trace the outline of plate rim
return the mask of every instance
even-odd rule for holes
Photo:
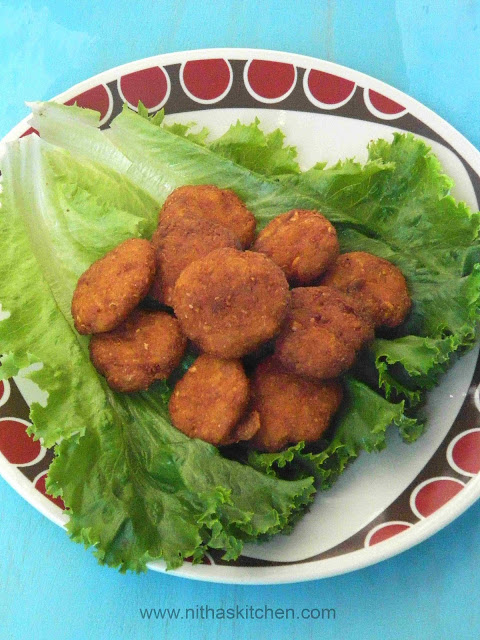
[[[480,498],[480,474],[469,479],[463,490],[437,511],[424,520],[417,522],[409,529],[379,544],[329,558],[307,562],[295,562],[275,566],[245,567],[211,564],[192,565],[186,562],[178,569],[166,572],[170,575],[214,583],[260,585],[294,583],[341,575],[372,565],[395,556],[421,543],[461,516],[466,510]],[[155,55],[118,65],[79,82],[50,99],[57,102],[65,101],[96,85],[109,82],[126,73],[131,73],[155,64],[162,66],[185,62],[191,59],[200,60],[214,57],[245,60],[260,58],[311,68],[318,67],[323,71],[349,79],[365,88],[372,89],[398,102],[437,132],[467,161],[475,172],[480,176],[480,153],[467,138],[434,111],[406,93],[381,80],[360,71],[323,59],[292,52],[268,49],[219,47],[186,50]],[[61,510],[36,490],[31,483],[0,454],[0,475],[17,493],[49,520],[64,528],[68,518]],[[6,142],[17,139],[31,123],[31,113],[13,127],[0,141],[0,158]],[[155,561],[146,565],[152,570],[164,573],[166,569],[163,561]],[[211,109],[223,109],[212,104]],[[295,567],[296,576],[291,575]]]

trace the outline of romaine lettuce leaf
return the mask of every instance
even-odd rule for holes
[[[30,151],[38,145],[33,136],[11,144],[8,153],[2,163],[3,191],[0,195],[0,236],[2,240],[0,259],[2,277],[0,281],[0,300],[2,307],[9,315],[0,322],[0,344],[3,355],[0,377],[5,378],[15,375],[20,370],[33,364],[42,364],[40,369],[36,368],[29,373],[29,377],[48,393],[48,404],[33,403],[31,409],[32,431],[48,448],[63,438],[82,435],[87,428],[94,427],[108,420],[109,408],[103,393],[100,379],[85,354],[86,340],[73,332],[70,316],[67,312],[68,296],[63,293],[64,282],[56,278],[55,265],[59,264],[54,253],[43,252],[45,263],[40,265],[35,251],[40,249],[42,233],[36,234],[43,222],[41,215],[29,228],[27,216],[37,211],[37,202],[41,203],[41,213],[60,213],[48,203],[49,195],[55,196],[42,187],[41,166],[37,166],[38,156]],[[68,274],[71,262],[67,262],[63,274]],[[52,234],[58,220],[54,216]],[[58,300],[54,297],[52,287],[56,289]]]
[[[96,547],[100,561],[125,569],[142,570],[149,559],[163,557],[170,568],[178,566],[187,555],[199,560],[207,548],[223,549],[226,559],[237,557],[245,541],[272,535],[289,526],[290,521],[313,498],[313,478],[288,482],[265,476],[252,468],[223,458],[213,446],[188,438],[169,424],[166,400],[167,386],[159,384],[149,393],[124,395],[112,392],[90,364],[86,338],[73,331],[70,302],[76,281],[87,265],[128,235],[150,235],[158,215],[158,204],[126,179],[105,166],[83,159],[81,163],[68,152],[50,145],[34,135],[10,144],[2,164],[3,192],[1,197],[2,269],[9,277],[0,281],[0,300],[10,316],[0,322],[0,344],[5,354],[0,372],[4,377],[16,374],[19,369],[36,362],[44,365],[28,375],[48,394],[47,406],[31,405],[32,433],[49,447],[60,441],[48,481],[49,490],[63,497],[70,516],[68,527],[73,538]]]

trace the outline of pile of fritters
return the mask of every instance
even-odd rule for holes
[[[386,260],[361,251],[340,255],[336,230],[318,211],[294,210],[278,215],[255,237],[256,219],[234,192],[211,185],[183,186],[170,194],[161,210],[158,226],[150,242],[142,239],[128,239],[90,266],[80,278],[72,300],[72,314],[77,332],[91,335],[90,350],[92,363],[114,390],[124,392],[145,391],[155,380],[168,379],[179,365],[189,344],[200,355],[174,387],[168,407],[174,426],[189,436],[221,446],[247,440],[250,447],[265,451],[278,451],[301,440],[312,442],[321,438],[341,404],[343,392],[339,377],[353,365],[359,351],[374,338],[374,329],[395,327],[404,321],[412,305],[405,280],[399,269]],[[164,310],[150,310],[140,307],[145,299],[155,300]]]

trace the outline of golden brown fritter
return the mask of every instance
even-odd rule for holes
[[[166,222],[161,221],[152,238],[152,243],[155,247],[156,273],[152,287],[148,294],[159,302],[171,306],[175,283],[183,269],[192,262],[204,257],[214,250],[225,247],[240,248],[240,244],[236,237],[229,229],[206,218],[186,214],[178,218],[172,218]]]
[[[109,386],[117,391],[130,392],[147,389],[155,380],[166,379],[179,364],[186,348],[186,339],[181,332],[177,319],[164,312],[135,310],[126,321],[113,331],[93,336],[90,342],[90,357],[95,367],[106,379]]]
[[[186,213],[205,218],[222,225],[232,231],[239,240],[243,248],[248,248],[253,241],[256,225],[256,221],[253,215],[238,196],[232,190],[220,189],[213,185],[187,185],[176,189],[168,196],[160,213],[160,221],[166,221],[174,217],[180,217]]]
[[[146,295],[153,281],[155,270],[155,252],[150,242],[142,239],[128,239],[109,252],[102,258],[93,263],[82,275],[78,281],[72,300],[71,310],[75,327],[80,334],[100,333],[109,331],[120,325]]]
[[[289,325],[279,338],[275,354],[278,359],[289,371],[322,380],[336,377],[350,368],[354,363],[356,356],[356,351],[347,345],[333,333],[322,326],[300,327],[293,325],[292,329]]]
[[[411,307],[411,301],[404,276],[398,268],[387,260],[365,252],[352,252],[341,255],[327,272],[321,283],[336,288],[349,296],[357,311],[369,319],[375,327],[396,327],[404,321]]]
[[[213,251],[206,257],[190,264],[178,278],[173,297],[173,307],[185,334],[198,345],[201,350],[225,358],[238,358],[252,351],[277,333],[285,317],[290,297],[287,281],[281,269],[264,255],[248,251],[244,252],[227,248]]]
[[[253,246],[253,250],[265,254],[277,264],[284,272],[290,284],[297,285],[309,284],[318,278],[335,260],[339,253],[339,246],[336,231],[332,224],[322,215],[316,211],[308,210],[292,210],[274,218],[259,234]]]
[[[304,440],[310,442],[318,440],[328,427],[333,416],[339,408],[342,398],[342,388],[338,381],[333,380],[323,381],[315,381],[306,379],[286,371],[272,356],[258,366],[251,381],[252,406],[260,415],[260,429],[250,442],[252,447],[264,451],[280,451],[288,445]]]
[[[260,430],[260,419],[258,411],[251,411],[246,414],[234,428],[228,437],[220,445],[228,445],[249,440]]]
[[[203,354],[194,363],[177,383],[170,399],[169,406],[170,417],[175,427],[190,437],[198,438],[215,445],[223,444],[229,441],[235,426],[243,415],[249,400],[249,383],[244,371],[242,364],[239,360],[226,360]]]
[[[287,320],[275,345],[275,355],[285,368],[299,375],[305,375],[320,379],[334,378],[352,366],[358,350],[374,337],[373,328],[366,320],[357,314],[348,297],[332,288],[322,287],[293,288],[290,309]]]
[[[308,324],[317,323],[330,330],[355,350],[361,349],[365,343],[370,342],[374,337],[374,331],[373,326],[357,313],[349,298],[341,292],[326,286],[304,287],[291,290],[291,308],[294,312],[295,318],[299,323]]]

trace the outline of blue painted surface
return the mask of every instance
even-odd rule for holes
[[[477,640],[480,636],[479,573],[480,503],[432,539],[392,560],[345,576],[293,586],[247,587],[204,584],[153,573],[123,576],[97,565],[91,554],[70,542],[62,531],[42,517],[0,479],[0,639],[69,639],[218,638],[311,638]],[[480,95],[480,2],[463,0],[329,0],[325,1],[253,0],[203,3],[191,0],[121,0],[101,2],[59,0],[0,0],[0,137],[28,112],[22,101],[47,98],[96,73],[131,60],[169,51],[216,46],[247,46],[285,50],[325,58],[367,72],[407,92],[432,108],[480,147],[480,119],[477,114]],[[256,606],[303,608],[336,608],[336,620],[218,621],[142,621],[139,608],[201,606],[217,607]]]

